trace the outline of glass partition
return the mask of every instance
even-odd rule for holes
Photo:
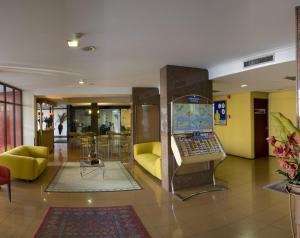
[[[14,106],[11,104],[7,104],[6,107],[6,132],[7,130],[6,136],[7,150],[9,150],[13,148],[14,146],[14,111]]]
[[[105,134],[108,132],[120,133],[121,127],[120,129],[121,118],[120,113],[120,109],[100,109],[99,111],[98,124],[99,128],[100,126],[100,134]]]
[[[21,96],[21,91],[17,89],[15,89],[15,103],[17,104],[21,104],[22,99]]]
[[[75,108],[73,121],[75,125],[76,131],[77,133],[81,133],[90,132],[91,130],[91,109],[83,108]]]
[[[14,103],[14,92],[13,88],[6,86],[6,102],[10,103]]]
[[[11,86],[9,86],[3,83],[0,83],[0,153],[7,150],[14,148],[14,147],[22,144],[22,91]]]
[[[3,101],[4,103],[5,97],[4,85],[1,85],[0,83],[0,101]]]
[[[22,145],[22,109],[21,105],[16,105],[15,108],[15,129],[16,135],[15,133],[16,142],[15,140],[16,144],[15,145],[17,146]]]
[[[0,126],[0,153],[4,152],[5,150],[5,127],[3,121],[4,123],[4,112],[5,108],[4,107],[4,103],[1,103],[0,101],[0,123],[1,121]]]

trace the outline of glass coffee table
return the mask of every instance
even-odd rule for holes
[[[104,178],[105,165],[103,161],[98,159],[99,163],[92,164],[90,160],[86,158],[82,158],[81,160],[80,158],[80,174],[82,178],[92,173],[98,172],[99,170],[99,174],[102,170],[102,178]]]

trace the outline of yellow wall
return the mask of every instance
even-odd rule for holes
[[[287,91],[273,92],[269,94],[269,112],[280,112],[285,116],[291,120],[295,125],[296,123],[296,93],[293,89],[292,91]],[[272,124],[270,120],[270,115],[269,117],[269,135],[273,135],[276,136],[276,129]],[[272,154],[272,151],[270,147],[270,154]]]
[[[215,125],[215,131],[219,137],[224,147],[226,153],[247,158],[253,159],[255,155],[254,140],[254,113],[253,106],[254,98],[264,98],[269,99],[269,112],[280,112],[291,120],[295,125],[296,119],[296,95],[295,91],[279,91],[281,92],[264,93],[258,92],[254,92],[231,94],[229,99],[225,96],[214,97],[214,101],[223,100],[227,101],[227,126]],[[276,135],[276,130],[272,125],[270,121],[270,114],[269,117],[269,135]],[[272,154],[271,149],[270,150],[270,154]]]
[[[229,99],[225,96],[214,97],[214,101],[223,100],[227,100],[227,125],[215,125],[215,131],[219,137],[224,147],[226,153],[247,158],[254,158],[253,142],[252,144],[253,137],[252,133],[253,129],[253,117],[251,107],[252,109],[252,94],[249,92],[245,93],[231,94],[231,98]]]
[[[121,125],[125,126],[125,128],[130,128],[131,126],[131,110],[129,109],[121,109]]]

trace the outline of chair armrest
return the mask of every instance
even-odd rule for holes
[[[28,151],[30,154],[31,155],[36,158],[44,158],[48,159],[49,155],[49,149],[48,147],[40,146],[25,146]]]

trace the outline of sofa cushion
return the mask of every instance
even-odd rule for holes
[[[38,174],[41,174],[47,166],[48,161],[46,160],[48,159],[42,158],[35,158],[36,162],[37,160],[38,166]]]
[[[13,155],[25,156],[29,156],[30,158],[30,154],[29,152],[26,148],[22,146],[19,146],[15,148],[6,152],[7,153]]]
[[[146,153],[144,154],[140,154],[135,157],[136,161],[149,172],[156,177],[158,177],[160,180],[161,178],[161,161],[160,157],[155,155],[155,154],[150,153]]]
[[[160,157],[161,157],[161,143],[159,142],[153,142],[152,145],[152,153]]]

